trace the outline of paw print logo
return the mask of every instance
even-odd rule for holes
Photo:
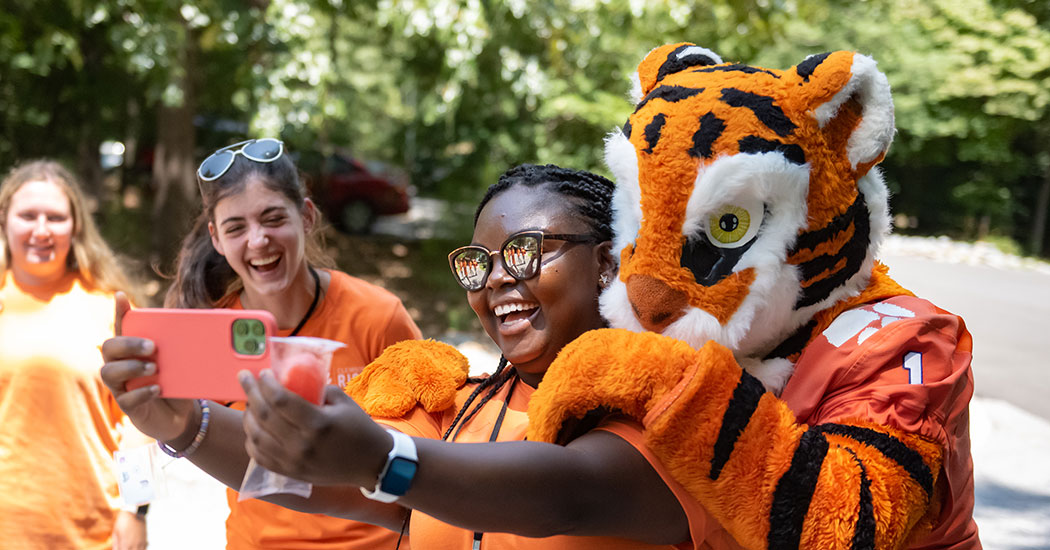
[[[907,309],[888,303],[878,303],[873,305],[846,311],[837,317],[833,323],[822,333],[833,346],[839,347],[855,338],[858,346],[882,328],[901,320],[914,317],[915,313]]]

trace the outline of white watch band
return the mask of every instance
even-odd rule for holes
[[[415,473],[414,466],[417,462],[417,453],[415,443],[411,437],[401,432],[390,428],[386,428],[393,438],[393,446],[388,454],[386,462],[379,474],[375,488],[371,490],[362,487],[361,491],[364,496],[370,499],[385,503],[392,503],[402,496],[410,483]],[[397,486],[401,488],[400,492],[390,492],[384,491],[384,484],[389,484],[387,478],[391,475],[404,475],[400,472],[391,472],[391,466],[397,461],[410,462],[412,467],[408,477],[395,480]]]

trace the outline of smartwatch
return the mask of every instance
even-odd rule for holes
[[[386,462],[379,475],[375,489],[370,491],[362,487],[361,491],[364,496],[370,499],[385,503],[392,503],[405,494],[409,488],[415,476],[418,466],[416,447],[413,439],[409,436],[393,429],[387,428],[393,439],[393,446],[388,454]]]

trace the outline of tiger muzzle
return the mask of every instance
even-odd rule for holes
[[[630,276],[626,283],[628,298],[635,314],[644,328],[650,331],[659,333],[672,323],[684,315],[688,302],[687,294],[672,288],[662,281],[649,275],[634,274]]]

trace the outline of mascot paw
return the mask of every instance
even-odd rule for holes
[[[697,367],[698,352],[682,341],[648,332],[638,333],[620,329],[600,329],[587,332],[563,348],[548,370],[529,404],[529,440],[551,442],[565,442],[567,430],[571,430],[578,421],[595,410],[622,413],[641,421],[652,407],[677,385],[684,373]]]
[[[429,412],[437,412],[453,406],[457,389],[465,383],[469,369],[468,360],[453,347],[447,344],[431,340],[412,340],[398,343],[389,347],[346,386],[345,390],[370,416],[385,417],[400,417],[412,409],[417,403]]]

